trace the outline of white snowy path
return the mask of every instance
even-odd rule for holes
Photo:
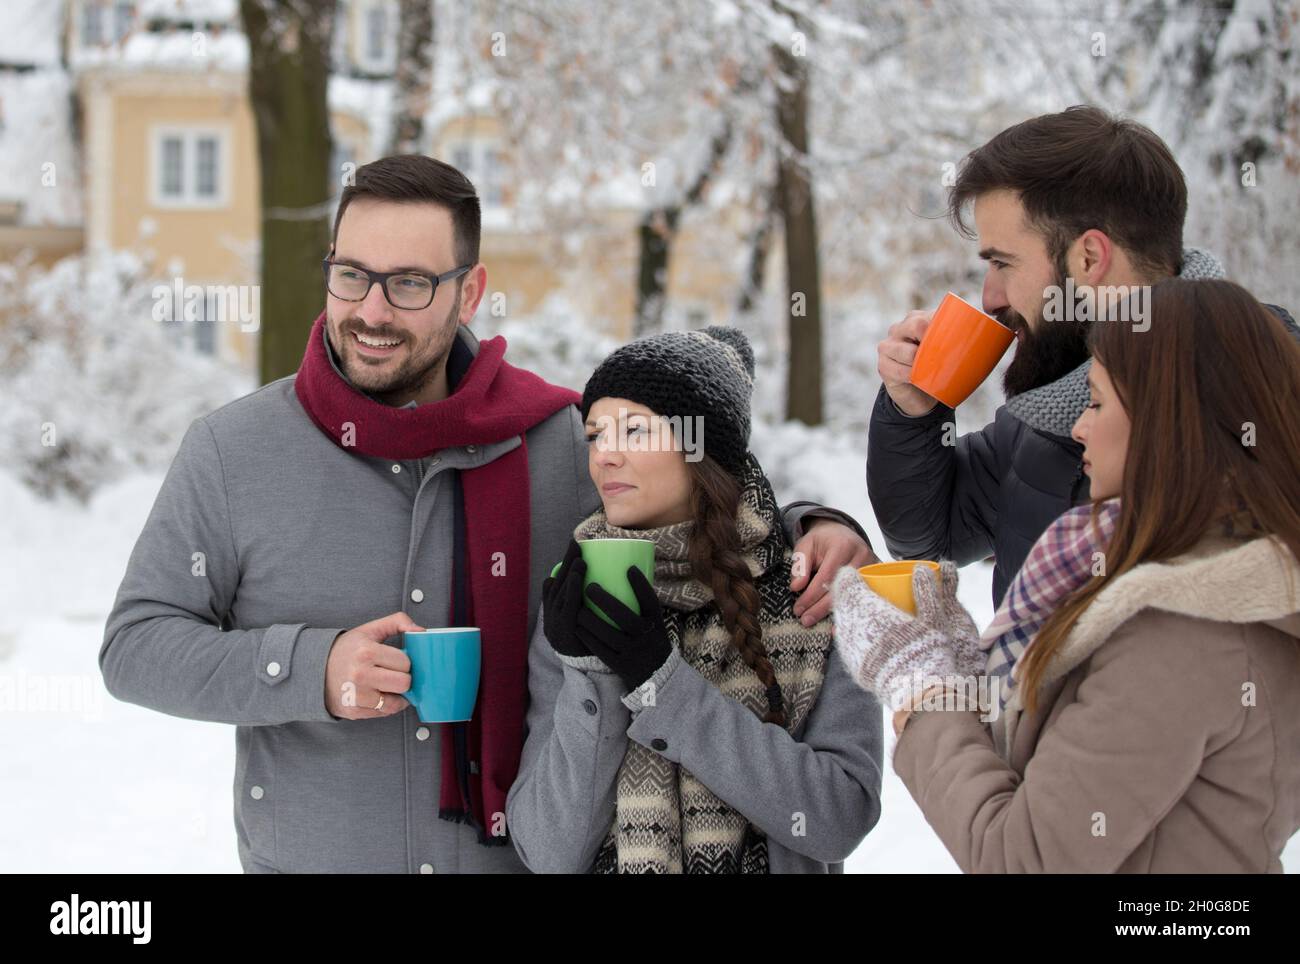
[[[5,791],[0,799],[0,872],[239,872],[232,816],[234,727],[174,718],[114,700],[104,691],[97,661],[104,623],[130,552],[161,481],[161,475],[138,476],[103,489],[88,508],[38,500],[6,474],[0,475],[0,623],[0,740]],[[846,865],[850,872],[953,872],[957,869],[896,776],[886,767],[882,819]],[[981,624],[990,618],[989,566],[963,569],[961,595]],[[846,498],[835,504],[869,520],[858,464],[837,464]],[[15,694],[31,696],[34,677],[59,690],[63,701],[37,706],[15,701]],[[1290,868],[1300,867],[1298,837],[1283,856]]]

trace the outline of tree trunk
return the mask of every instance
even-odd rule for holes
[[[332,180],[329,169],[332,145],[327,104],[327,88],[335,5],[304,0],[240,0],[241,17],[250,48],[249,94],[257,128],[261,191],[261,310],[259,360],[262,384],[294,373],[299,366],[311,324],[323,307],[324,292],[320,261],[328,253]]]
[[[400,25],[397,64],[394,82],[396,107],[388,154],[418,153],[423,151],[423,122],[431,99],[434,43],[434,23],[433,0],[401,0],[399,18]]]
[[[728,117],[711,142],[709,157],[696,179],[678,203],[651,209],[644,213],[639,228],[639,258],[636,312],[634,323],[634,338],[659,330],[662,325],[672,244],[675,239],[682,212],[702,199],[712,178],[731,144],[733,127]]]
[[[636,312],[634,322],[633,337],[639,337],[656,331],[661,327],[666,295],[668,264],[672,240],[675,235],[681,210],[680,206],[650,209],[643,215],[639,228],[639,258]]]
[[[749,259],[736,307],[737,314],[743,316],[751,313],[757,306],[765,285],[767,263],[776,213],[773,200],[769,198],[764,204],[762,214],[749,242]],[[775,189],[768,189],[769,194]]]
[[[777,119],[783,141],[778,166],[776,196],[784,227],[788,323],[787,419],[797,419],[811,426],[823,423],[823,380],[818,239],[813,198],[812,174],[809,167],[808,102],[809,75],[805,58],[778,44],[773,50],[780,73],[777,95]],[[808,34],[810,27],[795,17],[800,29]]]

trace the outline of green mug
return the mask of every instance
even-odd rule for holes
[[[654,544],[652,540],[611,538],[603,539],[579,540],[581,555],[587,567],[583,587],[585,605],[610,625],[617,625],[586,596],[586,589],[595,582],[634,612],[640,613],[638,600],[627,578],[628,567],[635,566],[645,575],[648,582],[653,586],[654,572]],[[554,578],[562,563],[557,563],[550,572]]]

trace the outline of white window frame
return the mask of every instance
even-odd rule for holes
[[[230,149],[231,135],[229,126],[220,124],[168,124],[151,127],[150,172],[150,202],[155,207],[169,209],[219,209],[229,207],[231,167]],[[197,141],[206,138],[215,139],[217,145],[216,158],[216,195],[210,196],[197,194]],[[174,196],[164,194],[162,188],[164,141],[178,137],[183,144],[181,194]]]
[[[400,27],[400,11],[394,0],[368,0],[360,6],[357,23],[358,35],[357,54],[358,62],[366,71],[374,73],[390,73],[396,69],[398,34]],[[371,55],[371,16],[376,9],[383,9],[385,19],[381,53],[377,57]]]
[[[183,351],[204,357],[219,358],[223,356],[222,341],[226,319],[208,317],[213,311],[217,299],[211,289],[216,285],[229,287],[225,282],[199,283],[186,278],[185,287],[196,284],[204,290],[205,295],[201,319],[189,320],[184,317],[186,308],[184,300],[177,304],[173,304],[173,317],[162,320],[166,335],[172,339],[173,346]],[[202,334],[205,329],[212,337],[210,350],[204,348]],[[203,325],[210,326],[203,330]]]
[[[137,13],[136,4],[121,0],[82,0],[77,9],[77,34],[82,48],[92,48],[121,43],[130,32],[135,22]],[[94,28],[97,36],[87,36],[92,8],[95,12]]]
[[[505,208],[505,192],[504,165],[501,160],[502,152],[499,140],[488,137],[469,137],[454,140],[449,144],[446,156],[449,162],[460,170],[475,184],[483,210]],[[490,180],[491,173],[488,169],[488,152],[494,152],[497,157],[497,168],[495,172],[496,182]],[[468,167],[464,166],[457,155],[462,151],[467,151],[470,159]]]
[[[100,0],[82,0],[78,14],[77,31],[81,48],[93,48],[104,44],[105,26],[105,19],[111,15],[111,8],[107,8]]]
[[[113,0],[111,5],[112,15],[112,29],[111,34],[113,43],[121,43],[130,32],[136,19],[137,11],[135,4],[121,0]]]
[[[331,72],[343,68],[349,64],[350,53],[348,48],[349,32],[346,28],[347,20],[340,15],[335,24],[335,28],[331,35],[330,58]],[[345,10],[344,6],[339,6],[339,11]]]

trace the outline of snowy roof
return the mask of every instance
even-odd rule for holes
[[[5,0],[0,5],[0,65],[52,65],[58,63],[63,4],[49,0]]]
[[[248,64],[248,44],[245,35],[235,26],[216,31],[200,33],[183,28],[161,32],[135,31],[118,45],[76,48],[71,59],[75,67],[117,67],[127,71],[146,67],[201,71],[214,70],[245,71]]]
[[[143,20],[169,20],[183,22],[234,22],[238,16],[238,5],[236,0],[136,0],[136,6],[139,17]]]

